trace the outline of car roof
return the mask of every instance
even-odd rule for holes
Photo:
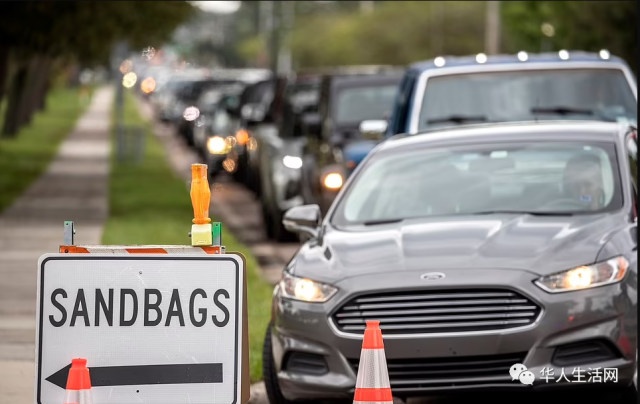
[[[226,80],[234,80],[252,83],[269,79],[274,75],[269,69],[259,69],[247,68],[245,69],[211,69],[210,75],[212,78]]]
[[[396,71],[394,72],[390,72],[373,74],[357,75],[346,75],[328,76],[327,78],[330,82],[332,86],[349,86],[353,85],[358,86],[360,85],[365,86],[372,84],[379,84],[377,83],[386,84],[397,83],[399,84],[402,79],[404,72],[402,71]]]
[[[343,66],[332,66],[313,69],[305,69],[297,74],[304,75],[332,76],[349,75],[376,74],[392,71],[405,70],[405,67],[402,67],[390,65],[347,65]]]
[[[521,61],[517,53],[512,55],[507,54],[486,56],[486,60],[482,65],[517,64],[554,63],[590,62],[607,63],[627,66],[621,58],[606,53],[607,59],[605,59],[598,53],[575,51],[564,51],[568,53],[568,60],[562,60],[559,52],[539,53],[526,54],[527,57],[525,61]],[[432,69],[444,69],[453,67],[476,66],[481,65],[476,59],[478,55],[472,55],[468,56],[444,56],[424,61],[416,62],[409,66],[409,70],[420,73]],[[435,63],[438,61],[440,66]],[[440,64],[444,61],[444,65]]]
[[[539,122],[520,122],[490,123],[438,129],[413,135],[397,135],[381,143],[378,150],[382,152],[427,147],[442,147],[473,143],[478,144],[500,142],[534,142],[539,140],[552,141],[602,141],[615,142],[621,138],[621,134],[626,132],[630,126],[609,122],[587,121],[541,121]]]

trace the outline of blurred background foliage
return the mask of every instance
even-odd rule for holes
[[[20,128],[29,124],[34,113],[45,108],[46,94],[59,75],[70,71],[76,80],[79,70],[73,66],[86,66],[107,65],[114,46],[118,41],[127,40],[133,47],[141,47],[169,40],[174,30],[191,16],[194,9],[189,3],[182,1],[157,1],[153,2],[135,1],[120,2],[104,1],[21,1],[17,2],[3,2],[0,24],[0,105],[6,103],[1,135],[7,137],[15,136]]]
[[[504,40],[505,51],[527,50],[535,51],[541,48],[541,24],[547,22],[555,28],[555,35],[549,39],[551,50],[567,49],[572,50],[597,51],[605,48],[615,55],[624,58],[637,73],[638,1],[511,1],[503,2]]]
[[[485,34],[487,30],[487,1],[242,1],[238,11],[231,14],[208,13],[186,1],[126,1],[24,1],[4,2],[0,22],[0,108],[4,116],[0,136],[11,137],[31,121],[33,114],[46,108],[46,94],[56,82],[78,86],[81,69],[101,65],[108,69],[115,44],[126,39],[131,50],[148,46],[169,49],[187,61],[190,66],[263,67],[275,69],[276,55],[285,56],[294,70],[309,68],[355,64],[403,65],[441,55],[465,55],[485,52]],[[605,49],[627,61],[637,73],[637,1],[501,1],[500,6],[500,53],[555,51],[560,49],[594,51]],[[543,24],[553,27],[553,36],[545,36],[541,28]]]
[[[295,7],[295,23],[292,32],[285,38],[291,46],[295,69],[346,64],[391,64],[402,65],[440,55],[463,55],[483,52],[487,1],[431,1],[319,2],[297,1]],[[637,1],[501,1],[501,52],[512,53],[522,50],[530,52],[569,50],[598,51],[604,48],[623,58],[637,71]],[[233,25],[235,43],[231,44],[245,65],[256,66],[264,65],[266,48],[265,37],[253,22],[259,14],[259,2],[243,2],[241,9],[235,16],[237,23]],[[553,26],[555,33],[552,38],[544,36],[541,29],[543,22]],[[362,9],[361,3],[373,4],[372,9]]]

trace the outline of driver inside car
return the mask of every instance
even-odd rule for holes
[[[605,207],[605,198],[600,158],[594,154],[588,153],[582,153],[571,158],[567,164],[564,175],[563,187],[566,197],[579,203],[584,205],[587,210],[598,210]]]

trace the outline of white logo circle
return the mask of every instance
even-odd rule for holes
[[[426,273],[421,275],[421,280],[431,281],[436,280],[442,279],[446,277],[447,276],[443,273],[437,272],[434,272],[430,273]]]

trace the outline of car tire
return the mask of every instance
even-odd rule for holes
[[[638,404],[638,396],[637,389],[634,383],[631,383],[630,385],[620,391],[620,396],[619,404]]]
[[[602,403],[621,404],[637,404],[638,400],[637,390],[633,381],[631,384],[625,387],[620,386],[612,390],[608,390],[594,396],[592,394],[590,398]],[[585,399],[587,398],[585,395]]]
[[[285,398],[282,393],[278,380],[274,361],[271,341],[272,335],[271,336],[272,323],[269,323],[264,340],[263,351],[263,375],[266,393],[270,404],[293,404],[293,402]]]

